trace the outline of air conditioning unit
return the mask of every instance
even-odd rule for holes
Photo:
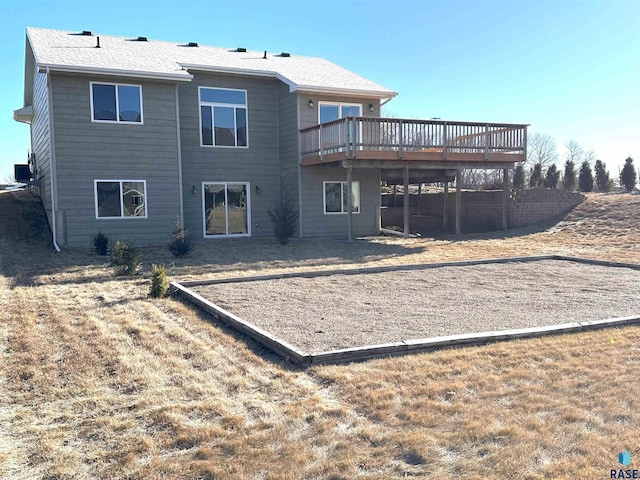
[[[31,172],[28,164],[14,164],[14,178],[16,182],[21,183],[28,183],[31,179]]]

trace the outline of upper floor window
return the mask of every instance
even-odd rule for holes
[[[247,128],[247,91],[243,90],[200,87],[199,92],[201,132],[201,145],[206,146],[239,147],[248,147]]]
[[[95,180],[95,204],[96,218],[110,218],[147,217],[146,206],[146,181],[142,180]]]
[[[336,120],[350,116],[361,116],[361,105],[357,104],[352,104],[329,102],[319,102],[319,106],[318,110],[319,120],[318,118],[320,124]]]
[[[137,85],[115,84],[97,83],[91,82],[91,99],[92,121],[105,122],[143,123],[142,110],[142,101],[141,86]]]

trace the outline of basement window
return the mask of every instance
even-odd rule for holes
[[[91,82],[91,105],[92,121],[97,122],[136,123],[143,124],[141,86],[137,85],[97,83]]]
[[[348,183],[345,181],[341,181],[337,182],[324,182],[324,214],[344,214],[348,213],[348,207],[347,203],[348,195]],[[358,181],[352,181],[352,213],[359,214],[360,200],[360,187]]]
[[[128,218],[132,217],[143,218],[147,218],[146,203],[146,181],[142,180],[95,180],[95,208],[96,218]]]

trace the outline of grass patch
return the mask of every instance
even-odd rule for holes
[[[617,452],[627,448],[635,459],[640,453],[637,376],[640,365],[640,326],[504,343],[347,365],[297,370],[172,298],[149,299],[150,263],[165,263],[172,278],[192,279],[355,265],[409,263],[549,253],[566,254],[640,263],[640,195],[589,195],[583,204],[550,230],[430,239],[371,239],[350,244],[336,241],[294,241],[285,249],[274,248],[276,241],[248,240],[197,244],[189,257],[175,259],[165,247],[143,249],[140,276],[115,278],[106,260],[83,249],[68,249],[53,255],[47,238],[7,224],[8,214],[31,204],[9,193],[0,196],[0,477],[15,478],[141,479],[146,478],[254,478],[277,479],[312,478],[502,478],[604,478],[617,463]]]

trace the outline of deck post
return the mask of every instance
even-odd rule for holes
[[[445,232],[448,230],[448,208],[447,202],[448,204],[449,188],[449,184],[448,179],[445,179],[444,189],[443,206],[443,228]]]
[[[455,220],[456,224],[456,235],[461,235],[461,169],[458,168],[456,171],[456,216]]]
[[[352,226],[352,201],[353,203],[352,194],[352,162],[349,161],[347,171],[347,220],[348,238],[348,242],[351,243],[353,242]]]
[[[410,233],[409,226],[409,173],[409,169],[408,165],[405,165],[404,170],[404,177],[403,181],[404,189],[403,203],[404,223],[404,238],[408,238]]]
[[[508,230],[508,211],[509,189],[510,191],[509,182],[509,171],[507,168],[503,168],[503,191],[502,214],[502,230]]]

